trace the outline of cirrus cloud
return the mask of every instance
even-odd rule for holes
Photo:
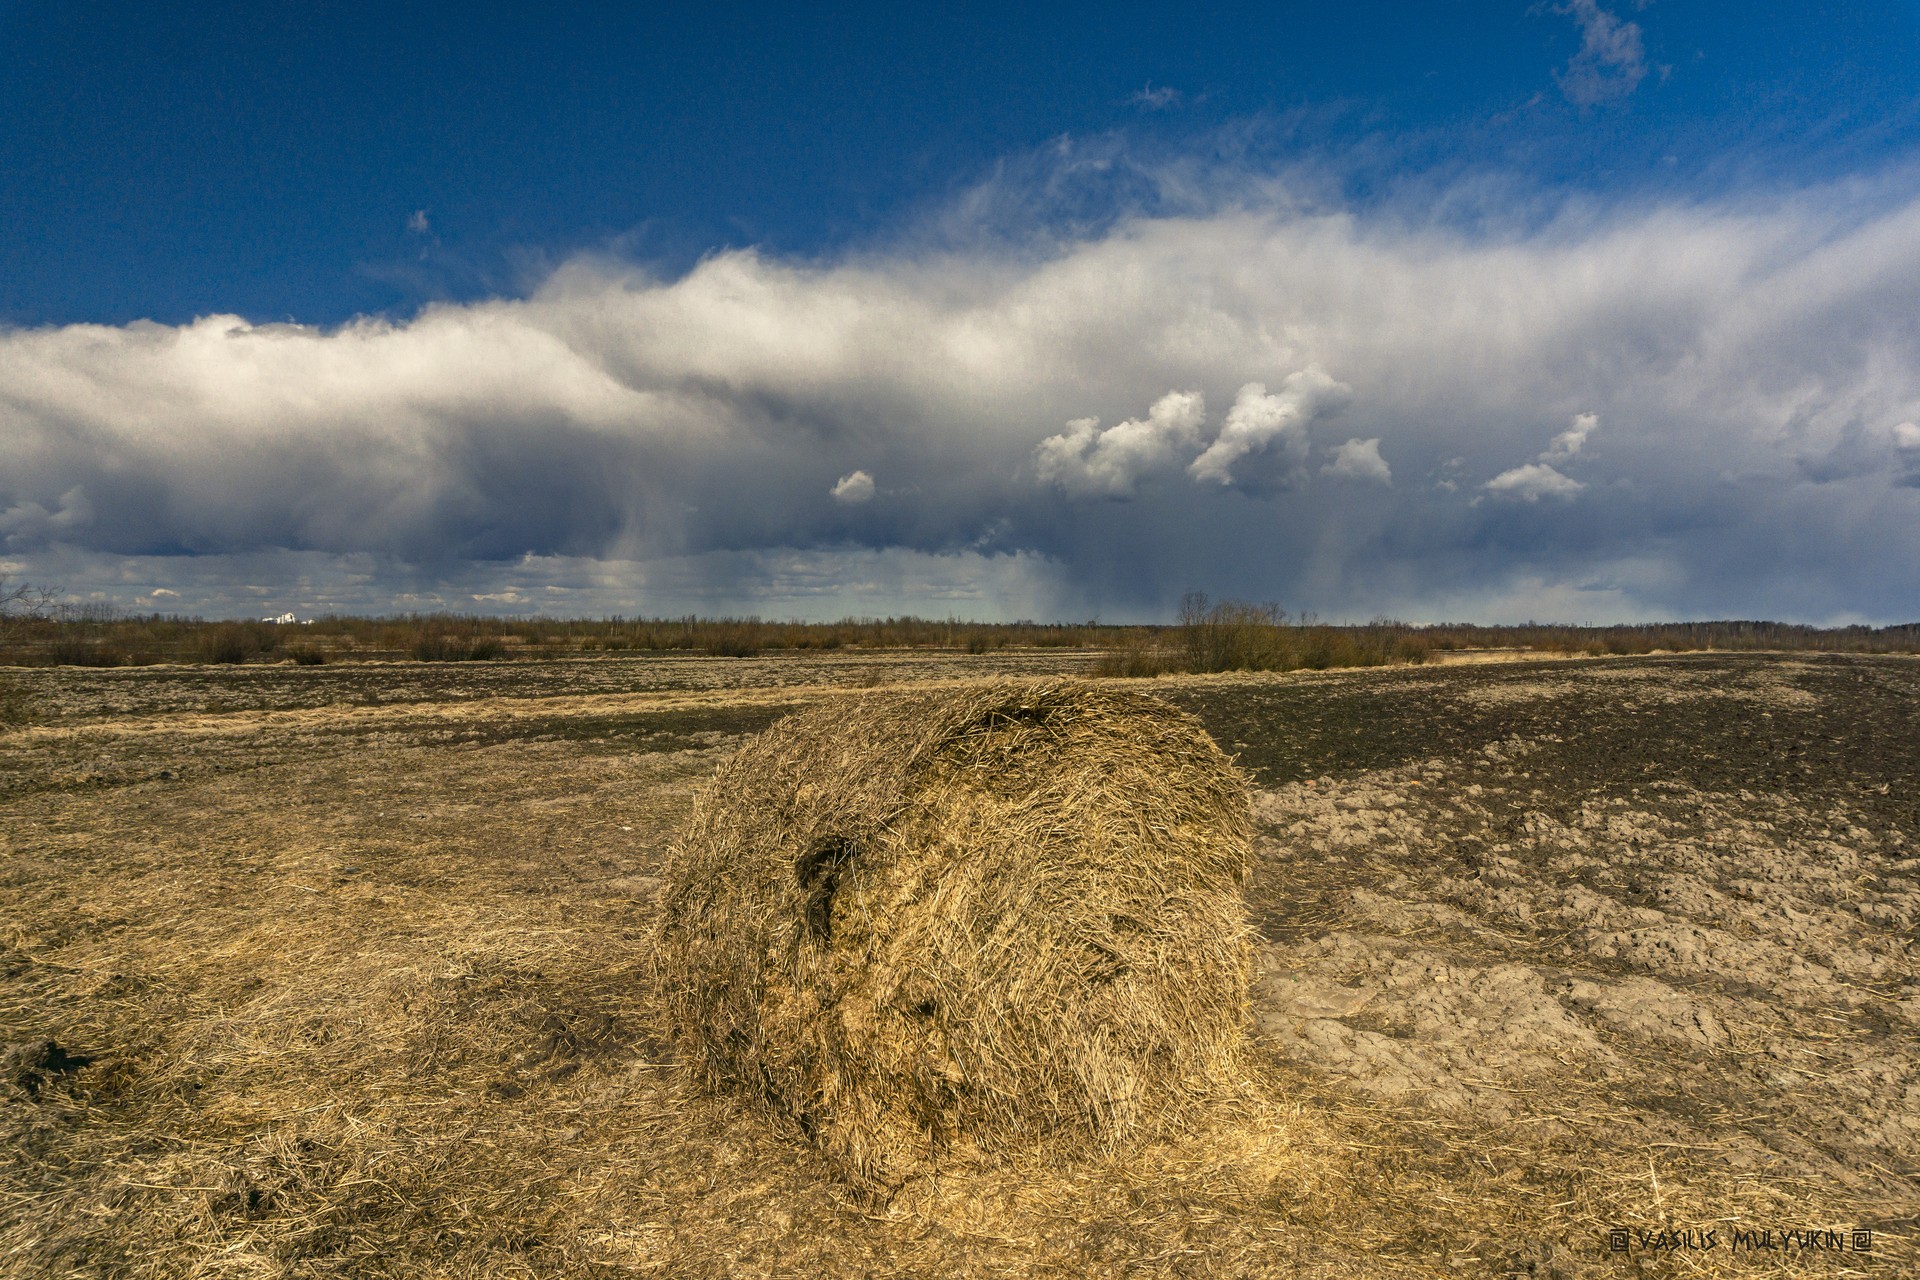
[[[1636,23],[1625,21],[1593,0],[1572,0],[1557,11],[1572,16],[1580,29],[1582,44],[1557,79],[1568,101],[1580,106],[1590,106],[1631,94],[1647,73],[1642,32]]]

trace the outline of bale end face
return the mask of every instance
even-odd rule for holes
[[[749,743],[716,774],[670,860],[659,931],[659,975],[677,1038],[714,1085],[749,1090],[793,1118],[853,1183],[892,1186],[961,1151],[1000,1152],[1042,1144],[1063,1155],[1106,1145],[1198,1093],[1232,1056],[1244,1024],[1252,952],[1241,888],[1248,867],[1251,825],[1246,785],[1197,722],[1156,699],[1057,680],[841,700],[786,718]]]

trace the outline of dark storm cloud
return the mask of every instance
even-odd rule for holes
[[[811,602],[957,599],[956,612],[1157,615],[1186,587],[1269,598],[1331,614],[1617,617],[1708,612],[1885,618],[1910,612],[1920,576],[1920,204],[1849,223],[1843,194],[1813,194],[1765,210],[1677,206],[1471,238],[1417,224],[1246,202],[1223,212],[1129,220],[1041,255],[1000,247],[858,256],[820,266],[726,253],[669,282],[590,258],[565,266],[533,295],[322,331],[211,316],[189,325],[75,326],[0,333],[0,546],[10,566],[149,583],[170,554],[257,575],[260,556],[354,563],[362,608],[431,580],[441,601],[605,610],[622,590],[593,564],[698,601],[702,574],[740,575],[726,601]]]

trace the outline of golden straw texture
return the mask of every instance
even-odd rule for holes
[[[1151,697],[1059,680],[875,696],[796,713],[748,743],[714,777],[669,860],[657,952],[663,995],[682,1047],[714,1086],[747,1090],[794,1119],[849,1181],[868,1188],[892,1187],[949,1159],[1020,1149],[1071,1157],[1177,1112],[1230,1063],[1244,1025],[1251,959],[1242,885],[1248,868],[1251,825],[1245,782],[1194,719]]]

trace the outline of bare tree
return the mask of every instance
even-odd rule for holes
[[[50,610],[60,594],[59,589],[22,582],[0,573],[0,620],[23,620],[43,617]]]

